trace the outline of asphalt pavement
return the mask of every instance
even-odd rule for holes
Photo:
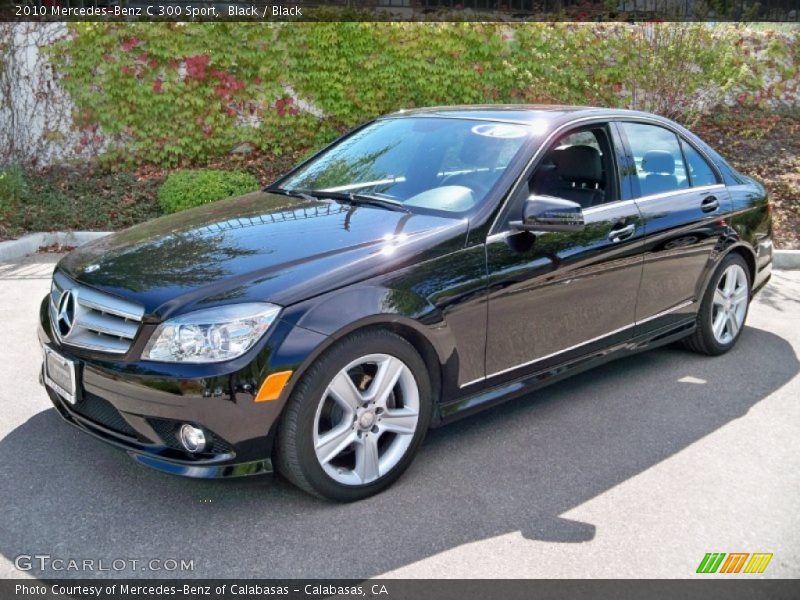
[[[493,577],[576,578],[691,577],[707,552],[766,552],[774,555],[763,577],[800,577],[800,271],[778,271],[754,302],[738,347],[723,357],[707,358],[671,346],[624,359],[430,433],[415,463],[396,485],[379,496],[355,504],[336,505],[307,496],[276,476],[219,481],[190,480],[154,472],[61,422],[37,381],[42,355],[35,335],[39,300],[46,294],[56,255],[38,255],[0,268],[0,577],[377,577]],[[93,560],[93,571],[56,570],[69,567],[69,559]],[[173,570],[171,560],[190,562],[192,571]],[[50,556],[38,565],[33,555]]]

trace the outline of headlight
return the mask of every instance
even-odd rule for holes
[[[197,311],[172,319],[160,324],[147,343],[142,356],[144,360],[164,362],[206,363],[226,361],[242,355],[254,345],[265,333],[280,312],[280,307],[266,303],[244,303]]]

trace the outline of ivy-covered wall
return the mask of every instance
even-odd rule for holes
[[[83,24],[70,25],[69,36],[48,49],[59,81],[73,99],[75,125],[82,131],[75,152],[88,154],[102,147],[106,160],[163,165],[202,164],[238,146],[276,154],[305,152],[364,120],[400,108],[435,104],[549,102],[631,107],[657,112],[690,123],[698,115],[726,104],[773,108],[798,106],[800,42],[797,34],[756,31],[730,25],[684,24],[460,23],[150,24]]]

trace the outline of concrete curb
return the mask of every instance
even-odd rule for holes
[[[80,246],[110,234],[110,232],[79,231],[81,232],[42,232],[32,233],[15,240],[0,242],[0,261],[11,261],[37,252],[39,247],[60,244],[70,246]],[[773,259],[773,268],[779,270],[800,270],[800,250],[774,250]]]
[[[800,269],[800,250],[775,250],[773,256],[773,268],[783,270],[796,270]]]
[[[0,242],[0,261],[11,261],[37,252],[39,247],[60,244],[70,246],[80,246],[107,235],[112,232],[87,232],[42,232],[32,233],[15,240]]]

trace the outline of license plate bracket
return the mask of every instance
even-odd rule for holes
[[[43,376],[45,384],[61,396],[64,400],[73,405],[77,403],[79,399],[78,395],[79,389],[77,382],[77,378],[78,370],[76,361],[67,358],[48,346],[43,346],[44,358]]]

